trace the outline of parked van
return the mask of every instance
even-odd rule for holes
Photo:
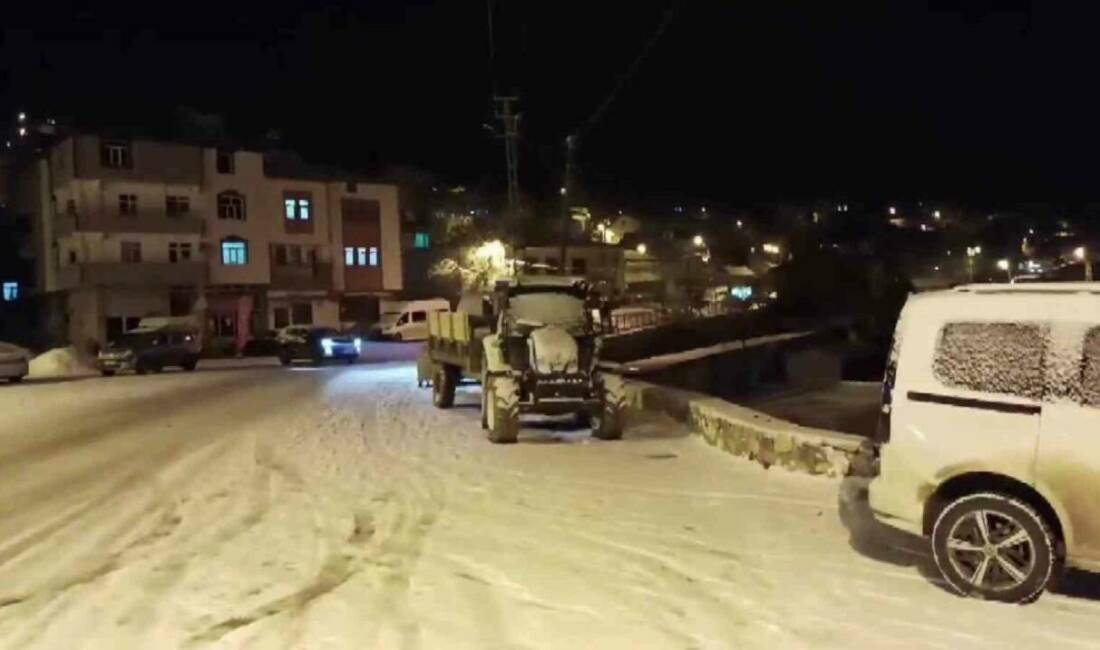
[[[383,310],[380,321],[377,327],[381,337],[399,341],[413,341],[426,340],[428,336],[427,313],[432,312],[450,312],[451,308],[448,300],[440,298],[438,299],[420,300],[403,303],[386,303],[382,305]]]
[[[1030,602],[1054,581],[1063,565],[1100,572],[1100,283],[1053,283],[1041,284],[973,285],[911,297],[901,313],[886,373],[878,437],[879,473],[870,485],[870,505],[879,521],[929,538],[935,561],[946,582],[960,594],[1009,602]]]

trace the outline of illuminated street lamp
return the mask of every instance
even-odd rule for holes
[[[935,210],[933,213],[933,218],[937,220],[941,219],[942,214],[940,210]]]
[[[20,122],[21,123],[26,121],[27,116],[25,112],[19,112],[17,118],[19,123]]]
[[[981,254],[981,247],[979,246],[966,247],[968,277],[971,284],[974,280],[974,259],[976,256]]]
[[[1011,282],[1013,278],[1012,275],[1010,261],[1007,259],[999,259],[996,264],[998,269],[1004,271],[1006,274],[1008,281]]]
[[[637,254],[644,255],[647,253],[647,247],[645,243],[639,243],[636,247]]]
[[[1082,262],[1084,269],[1084,277],[1085,281],[1089,282],[1093,281],[1093,277],[1091,263],[1088,257],[1088,251],[1084,246],[1076,247],[1073,252],[1074,257]]]
[[[737,228],[742,228],[743,224],[744,223],[740,220],[737,220],[736,223]]]
[[[770,254],[777,255],[780,253],[780,248],[777,244],[773,243],[766,243],[762,245],[763,252]]]
[[[693,238],[693,242],[694,246],[698,247],[702,247],[704,244],[704,239],[702,235],[697,234]]]
[[[897,210],[895,206],[889,206],[888,211],[891,216],[893,216],[897,214]]]

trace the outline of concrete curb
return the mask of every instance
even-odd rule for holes
[[[661,412],[688,425],[694,434],[701,436],[707,443],[727,453],[757,461],[766,468],[776,465],[801,473],[839,477],[862,473],[868,461],[865,453],[866,439],[855,435],[800,426],[723,400],[687,391],[660,386],[638,381],[627,381],[628,401],[633,409]]]

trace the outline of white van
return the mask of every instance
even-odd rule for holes
[[[1063,565],[1100,572],[1100,283],[1053,283],[1045,284],[974,285],[911,297],[901,314],[886,374],[878,436],[879,473],[870,486],[870,505],[879,521],[930,538],[935,562],[949,585],[963,595],[1010,602],[1029,602],[1054,581]]]
[[[439,299],[419,300],[402,303],[383,303],[383,309],[378,327],[380,335],[384,338],[400,341],[416,341],[428,339],[427,313],[432,312],[451,312],[450,302],[445,299]]]

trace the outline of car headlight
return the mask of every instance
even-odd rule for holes
[[[353,343],[354,341],[354,346],[357,351],[357,352],[361,352],[361,347],[362,343],[361,338],[357,337],[355,337]]]
[[[323,338],[320,342],[325,356],[331,356],[334,342],[331,338]]]

